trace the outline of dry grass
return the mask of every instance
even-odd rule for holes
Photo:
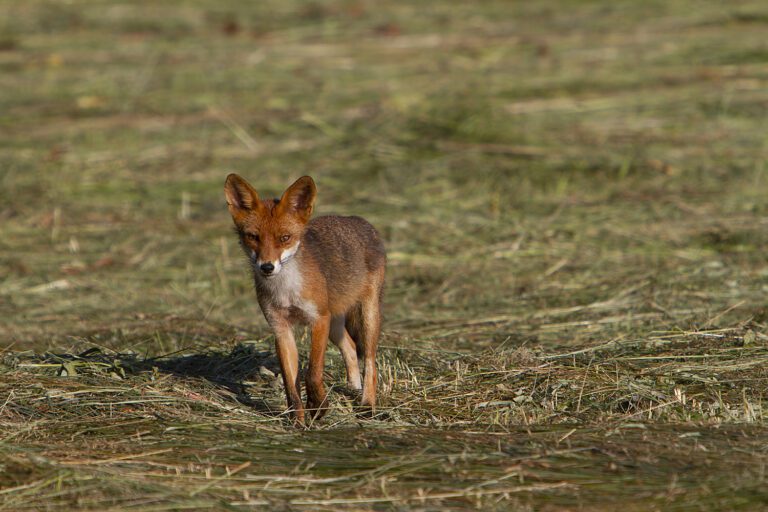
[[[513,503],[524,509],[542,500],[553,508],[573,506],[600,507],[608,496],[624,499],[639,510],[651,503],[667,508],[690,506],[691,493],[712,506],[753,506],[762,499],[764,454],[763,400],[768,352],[765,336],[754,331],[721,330],[666,334],[631,342],[617,342],[549,356],[526,349],[488,349],[475,354],[446,352],[434,347],[384,349],[381,359],[383,403],[375,420],[358,420],[344,394],[333,394],[333,409],[323,422],[302,433],[293,432],[284,414],[275,358],[261,342],[236,345],[227,350],[152,358],[90,350],[79,355],[18,353],[6,357],[3,375],[3,492],[6,508],[35,510],[63,502],[100,510],[146,507],[150,510],[271,506],[331,509],[381,506],[506,507]],[[341,362],[335,357],[328,376],[340,382]],[[723,471],[735,471],[736,479],[722,480]]]
[[[193,2],[174,5],[35,1],[0,4],[0,141],[0,510],[114,510],[383,509],[616,510],[757,510],[766,502],[764,405],[768,351],[768,176],[765,139],[768,106],[765,31],[768,15],[763,3],[567,3],[449,2],[426,7],[408,2]],[[342,392],[332,392],[333,411],[311,429],[297,432],[286,418],[270,334],[257,309],[223,202],[222,183],[227,172],[240,172],[268,196],[306,172],[319,183],[319,211],[364,215],[382,230],[390,256],[380,367],[381,406],[375,419],[358,418]],[[326,382],[341,385],[343,364],[332,352]]]

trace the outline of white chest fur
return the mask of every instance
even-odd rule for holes
[[[314,319],[317,315],[317,308],[314,303],[301,296],[303,281],[298,261],[291,259],[283,264],[278,274],[270,277],[259,277],[258,294],[265,294],[264,298],[271,306],[282,309],[297,308],[309,319]]]

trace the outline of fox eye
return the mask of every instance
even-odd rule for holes
[[[287,234],[285,234],[280,237],[280,241],[281,243],[285,243],[289,241],[291,239],[291,235]]]
[[[247,233],[246,236],[246,238],[254,242],[259,242],[259,235],[254,233]]]

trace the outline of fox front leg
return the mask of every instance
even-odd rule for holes
[[[307,401],[306,408],[310,415],[315,420],[319,420],[327,411],[327,397],[323,383],[324,361],[326,348],[328,343],[331,319],[329,313],[318,317],[312,326],[312,336],[310,352],[309,365],[306,377]]]
[[[291,410],[295,420],[298,425],[303,425],[305,420],[305,414],[300,394],[299,363],[298,352],[294,336],[292,330],[289,325],[278,324],[274,326],[276,341],[276,349],[281,369],[289,410]]]

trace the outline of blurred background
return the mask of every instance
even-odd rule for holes
[[[0,343],[16,350],[66,348],[81,342],[151,353],[268,336],[223,200],[223,177],[234,171],[249,179],[264,196],[277,195],[297,177],[310,173],[318,184],[318,213],[361,214],[383,231],[390,254],[384,345],[427,342],[460,349],[502,345],[579,346],[659,331],[766,321],[768,193],[766,123],[768,111],[768,8],[764,2],[587,2],[265,1],[111,2],[37,1],[0,3]]]

